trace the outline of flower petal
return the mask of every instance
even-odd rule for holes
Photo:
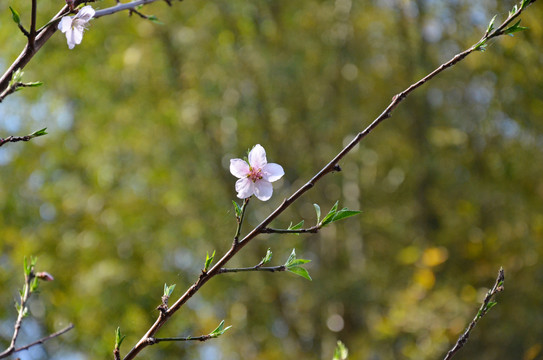
[[[239,178],[247,177],[250,171],[249,166],[246,161],[245,161],[241,159],[231,159],[230,162],[230,170],[231,174]]]
[[[58,29],[62,32],[64,33],[70,29],[71,28],[72,20],[73,20],[71,16],[64,16],[60,21],[58,25]]]
[[[89,5],[82,7],[79,11],[75,16],[75,17],[87,22],[95,15],[95,10]]]
[[[238,179],[235,185],[235,189],[239,193],[237,194],[238,198],[243,199],[247,198],[254,194],[255,190],[255,185],[250,179],[245,177],[245,178]]]
[[[263,179],[272,182],[279,180],[284,174],[284,172],[283,167],[278,164],[274,163],[270,163],[265,165],[262,169],[262,173]]]
[[[272,195],[273,191],[273,188],[271,183],[265,180],[260,180],[255,183],[254,189],[254,193],[257,198],[262,201],[266,201],[270,199]]]
[[[69,46],[71,41],[72,45],[73,44],[71,48],[76,45],[81,44],[83,36],[83,32],[81,28],[76,27],[69,31],[67,33],[67,38],[69,34],[70,35],[70,39],[68,41]]]
[[[249,153],[248,158],[250,166],[254,168],[261,169],[265,166],[267,162],[266,155],[264,148],[259,144],[256,144]]]

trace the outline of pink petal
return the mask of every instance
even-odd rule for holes
[[[259,169],[263,168],[266,163],[267,163],[266,154],[264,149],[260,144],[256,144],[249,153],[248,157],[249,163],[251,167]]]
[[[239,178],[242,178],[247,177],[250,171],[249,166],[244,160],[240,159],[231,159],[230,162],[230,170],[231,174]]]
[[[271,183],[265,180],[260,180],[255,183],[254,189],[254,193],[257,198],[262,201],[266,201],[270,199],[272,195],[273,191],[273,188]]]
[[[238,180],[237,181],[235,185],[235,189],[239,193],[237,194],[238,198],[243,199],[250,197],[255,191],[255,185],[250,179],[245,177]]]
[[[282,166],[279,165],[275,163],[270,163],[265,165],[262,169],[262,171],[263,179],[272,182],[279,180],[284,174],[284,170],[283,170]]]

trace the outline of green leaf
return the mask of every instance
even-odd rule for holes
[[[262,265],[263,264],[270,262],[272,258],[272,253],[268,247],[265,257],[261,260]]]
[[[208,253],[206,253],[206,259],[205,264],[204,271],[207,271],[213,260],[215,255],[215,249],[210,257]]]
[[[316,212],[317,220],[317,225],[320,222],[321,212],[320,206],[317,204],[313,204]]]
[[[304,224],[304,220],[301,220],[298,224],[294,225],[292,225],[292,223],[289,225],[288,230],[297,230],[302,229]],[[295,235],[300,235],[298,234],[297,234]]]
[[[10,6],[9,8],[12,14],[12,18],[15,23],[19,25],[20,23],[20,16],[18,12]]]
[[[156,16],[152,15],[150,16],[149,16],[146,18],[154,23],[161,25],[164,25],[164,23],[159,20]]]
[[[489,24],[487,29],[487,33],[490,33],[494,28],[494,23],[497,16],[496,14],[491,20]]]
[[[312,281],[312,279],[309,274],[307,270],[304,268],[299,266],[296,266],[292,267],[288,267],[287,270],[295,274],[305,278],[308,280]]]
[[[242,216],[241,215],[242,212],[240,207],[233,199],[232,201],[232,202],[234,206],[236,215],[236,219],[237,217],[238,219]]]
[[[515,24],[504,30],[504,34],[510,35],[513,36],[513,33],[523,31],[528,29],[529,28],[525,27],[519,25],[521,21],[522,20],[518,20]]]
[[[287,260],[287,261],[284,265],[286,268],[286,270],[303,277],[311,281],[312,280],[308,273],[306,269],[300,266],[306,263],[310,262],[310,260],[302,259],[297,259],[296,257],[295,250],[294,248]]]
[[[166,283],[164,286],[164,296],[168,296],[169,297],[173,293],[173,289],[174,291],[176,285],[174,284],[173,284],[170,286],[169,287]]]
[[[38,278],[36,277],[34,277],[31,282],[30,285],[30,291],[31,293],[36,291],[38,288]]]
[[[346,208],[344,208],[336,213],[336,214],[330,222],[333,222],[350,217],[357,215],[361,213],[361,211],[349,210]]]
[[[123,335],[122,336],[121,331],[119,326],[116,330],[115,335],[115,347],[116,349],[120,348],[121,345],[125,337],[125,335]]]
[[[288,266],[292,261],[296,260],[296,258],[295,249],[293,249],[290,255],[289,256],[289,257],[284,265],[284,266],[288,267]]]
[[[333,360],[346,360],[348,356],[348,350],[346,346],[339,340],[338,339],[336,348],[335,348]]]
[[[32,137],[37,137],[49,134],[46,132],[47,128],[42,128],[44,129],[41,129],[32,133],[32,134],[29,135]]]
[[[323,226],[331,222],[331,220],[335,215],[337,211],[339,201],[336,201],[336,203],[334,205],[328,213],[324,218],[321,223],[322,227]]]
[[[209,335],[210,336],[213,338],[215,338],[219,336],[224,334],[227,330],[231,328],[233,326],[227,326],[225,329],[224,324],[225,321],[224,321],[223,319],[216,329],[212,331]]]
[[[25,83],[22,85],[25,87],[38,87],[43,85],[43,82],[39,81],[35,81],[37,82],[33,82]]]
[[[485,309],[485,312],[487,312],[497,304],[497,303],[498,302],[492,301],[488,303]]]
[[[516,4],[515,4],[512,9],[512,10],[509,11],[509,17],[513,16],[518,10],[518,8]]]

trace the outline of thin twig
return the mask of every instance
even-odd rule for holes
[[[36,345],[42,344],[47,341],[54,338],[64,334],[74,328],[74,324],[71,324],[66,327],[54,333],[40,339],[34,342],[16,349],[12,352],[14,353],[29,349],[30,348]]]
[[[387,107],[367,128],[362,131],[325,166],[312,178],[289,197],[265,219],[242,239],[239,243],[235,241],[233,245],[217,263],[206,273],[199,276],[197,280],[165,313],[161,313],[154,323],[124,358],[124,360],[134,359],[148,345],[148,339],[153,337],[172,315],[176,312],[191,298],[195,295],[204,284],[221,271],[231,258],[253,239],[264,231],[269,224],[305,193],[309,190],[323,177],[327,174],[338,170],[338,162],[353,149],[357,144],[377,127],[384,120],[391,117],[393,110],[412,92],[440,73],[456,64],[478,49],[479,42],[468,49],[458,54],[412,85],[393,97],[391,102]],[[516,12],[510,16],[495,30],[482,36],[482,40],[486,40],[503,35],[503,29],[522,13],[525,8],[519,7]]]
[[[494,285],[492,289],[488,291],[478,312],[465,331],[459,338],[454,346],[450,349],[443,360],[448,360],[452,358],[465,344],[468,340],[471,332],[480,320],[496,303],[491,301],[494,295],[504,290],[503,284],[505,279],[503,267],[499,271]]]
[[[15,352],[15,344],[19,334],[23,319],[27,313],[27,303],[29,299],[32,292],[31,289],[31,284],[35,276],[32,268],[28,274],[25,273],[25,278],[24,287],[22,292],[20,296],[20,303],[18,309],[18,315],[14,327],[14,329],[10,344],[7,349],[0,354],[0,359],[7,357]]]
[[[260,266],[256,265],[258,266],[243,268],[223,268],[218,271],[218,274],[226,273],[245,272],[257,271],[274,272],[278,272],[285,271],[287,270],[286,266],[282,265],[271,267],[264,267]]]
[[[279,229],[271,228],[267,227],[261,230],[261,233],[269,233],[286,234],[293,233],[291,234],[312,233],[318,233],[321,228],[322,227],[317,225],[309,228],[299,229]]]
[[[33,133],[25,136],[9,136],[5,138],[0,138],[0,147],[10,142],[16,142],[23,141],[25,142],[30,140],[36,137],[42,136],[47,134],[46,129],[47,128],[44,128]]]
[[[210,335],[200,335],[202,336],[192,337],[176,337],[156,338],[148,338],[148,340],[147,341],[149,345],[153,345],[160,342],[169,341],[201,341],[201,342],[214,338]]]

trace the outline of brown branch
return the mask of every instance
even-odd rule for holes
[[[297,190],[257,226],[242,239],[239,243],[235,242],[225,254],[209,271],[202,273],[194,284],[188,288],[184,294],[165,312],[160,314],[154,323],[124,358],[124,360],[134,359],[143,349],[149,345],[148,339],[153,337],[172,315],[176,312],[193,296],[197,293],[202,286],[221,271],[231,258],[253,239],[264,231],[268,225],[327,174],[339,169],[339,161],[353,149],[357,144],[377,127],[381,122],[390,117],[395,108],[415,90],[437,75],[461,61],[475,51],[479,50],[481,42],[504,34],[502,30],[525,10],[519,6],[516,12],[507,18],[496,30],[485,33],[479,42],[468,49],[458,54],[438,67],[433,71],[398,94],[393,97],[391,102],[386,108],[367,128],[362,131],[325,166],[304,185]]]
[[[25,142],[30,140],[36,137],[42,136],[47,134],[46,129],[47,128],[43,128],[45,129],[39,130],[29,135],[23,136],[9,136],[5,138],[0,138],[0,147],[10,142],[16,142],[23,141]]]
[[[267,227],[261,230],[261,233],[271,233],[286,234],[293,233],[291,234],[310,233],[318,233],[321,228],[322,227],[317,225],[309,228],[299,229],[281,229],[269,228]]]
[[[259,263],[259,265],[253,267],[241,268],[223,268],[218,271],[218,274],[228,273],[243,272],[257,271],[274,272],[279,272],[286,271],[287,269],[286,265],[282,265],[271,267],[262,267]]]
[[[499,271],[494,285],[492,289],[488,291],[478,312],[465,331],[459,338],[456,343],[451,350],[450,349],[443,360],[448,360],[452,358],[465,344],[468,340],[471,332],[480,320],[497,302],[491,302],[494,295],[504,290],[503,284],[505,279],[503,267]]]

